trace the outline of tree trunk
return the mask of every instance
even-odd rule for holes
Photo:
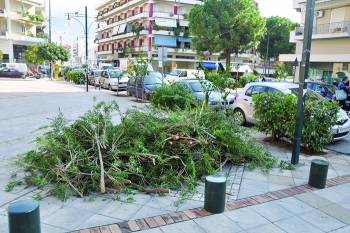
[[[230,49],[226,49],[225,53],[226,51],[226,72],[230,72],[231,70],[230,71],[231,63],[230,65],[231,61],[231,56],[232,50]]]

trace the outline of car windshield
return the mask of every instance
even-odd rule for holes
[[[103,71],[94,71],[94,77],[100,77],[102,72]]]
[[[121,77],[122,71],[118,70],[111,70],[109,71],[110,77],[111,78],[117,78]]]
[[[153,85],[162,84],[162,80],[154,76],[148,76],[148,77],[144,79],[144,85]]]
[[[162,74],[158,72],[149,72],[148,76],[150,77],[154,77],[160,79],[162,79]]]
[[[281,90],[284,94],[289,95],[289,94],[298,95],[299,89],[297,88],[288,88],[290,89],[285,89]]]
[[[210,91],[216,91],[216,89],[210,82],[206,81],[201,81],[203,82],[197,81],[192,81],[194,82],[190,82],[189,85],[193,92],[204,92],[204,90],[203,89],[207,87],[209,90]]]
[[[304,92],[306,99],[318,99],[320,100],[325,99],[325,98],[316,92],[310,89],[307,89],[305,93],[305,89]],[[298,95],[299,91],[299,89],[297,88],[292,88],[284,90],[281,91],[285,94],[292,94],[296,96]]]

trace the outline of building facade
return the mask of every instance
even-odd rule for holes
[[[4,55],[2,60],[5,62],[24,62],[24,52],[27,45],[43,43],[46,41],[46,36],[44,32],[45,12],[45,5],[44,0],[0,0],[0,49]]]
[[[134,56],[136,52],[141,52],[158,61],[158,47],[167,47],[167,60],[164,64],[166,72],[173,69],[193,69],[197,66],[199,61],[196,55],[196,51],[192,47],[192,39],[189,32],[189,25],[188,16],[193,6],[203,2],[198,0],[104,0],[97,6],[98,16],[98,27],[96,31],[97,35],[96,41],[97,45],[97,60],[100,62],[113,62],[116,67],[126,68],[128,59]],[[233,61],[248,62],[252,60],[252,54],[242,54],[238,57],[233,57]],[[208,60],[218,61],[219,53],[208,57]]]
[[[344,73],[349,75],[350,71],[350,0],[316,0],[316,4],[314,21],[314,25],[312,41],[311,57],[310,78],[313,79],[329,80],[336,77],[340,74],[344,75]],[[293,62],[297,57],[300,62],[302,51],[303,35],[304,29],[302,25],[290,34],[290,41],[296,43],[296,54],[284,54],[280,55],[280,61],[289,62]],[[301,13],[302,18],[301,22],[305,22],[305,16],[306,0],[294,0],[294,8]]]

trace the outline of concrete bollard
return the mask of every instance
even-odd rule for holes
[[[326,184],[328,171],[329,163],[329,162],[323,160],[317,159],[313,160],[312,159],[311,165],[309,178],[309,182],[308,182],[310,186],[321,189],[325,188]]]
[[[215,214],[224,212],[225,208],[226,196],[226,177],[222,176],[208,176],[207,178],[206,176],[205,187],[205,198],[204,209],[211,213]]]
[[[9,229],[9,233],[41,233],[40,218],[40,213],[39,206],[38,202],[31,200],[20,200],[14,202],[9,205],[8,210]]]

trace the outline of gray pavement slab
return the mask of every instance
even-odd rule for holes
[[[245,230],[255,228],[259,226],[269,224],[270,222],[265,218],[260,215],[251,207],[246,207],[248,208],[240,209],[236,210],[224,213],[224,214],[236,223],[243,229]]]
[[[286,209],[291,213],[295,215],[298,215],[307,212],[309,212],[315,209],[309,205],[299,200],[294,197],[289,197],[287,198],[281,199],[275,202],[278,204],[278,205]]]
[[[345,224],[330,216],[318,210],[313,210],[313,211],[299,215],[300,219],[301,218],[305,221],[310,223],[316,227],[323,231],[328,232],[347,226]]]
[[[276,221],[288,218],[292,216],[292,213],[286,209],[285,209],[276,202],[269,202],[263,204],[254,206],[253,209],[262,216],[271,222],[276,222]]]
[[[350,137],[347,137],[347,138],[333,143],[325,147],[329,150],[335,151],[335,152],[347,155],[350,155]]]
[[[242,232],[243,230],[238,224],[231,219],[226,216],[222,214],[218,215],[214,215],[203,218],[195,219],[194,221],[207,233],[216,233],[220,230],[220,233],[235,233]]]
[[[205,233],[205,231],[197,224],[193,221],[185,221],[187,222],[182,222],[177,224],[169,225],[162,227],[161,228],[162,232],[165,233]]]
[[[284,231],[290,233],[297,233],[301,232],[314,233],[322,233],[324,232],[320,230],[311,224],[296,216],[293,216],[293,217],[286,219],[281,220],[273,223]]]
[[[349,209],[347,209],[337,204],[332,204],[330,205],[324,206],[319,209],[320,210],[325,213],[348,225],[350,225],[350,213]]]
[[[257,227],[257,228],[247,230],[246,232],[249,233],[285,233],[285,231],[284,231],[275,225],[271,223],[272,224],[269,224]]]

